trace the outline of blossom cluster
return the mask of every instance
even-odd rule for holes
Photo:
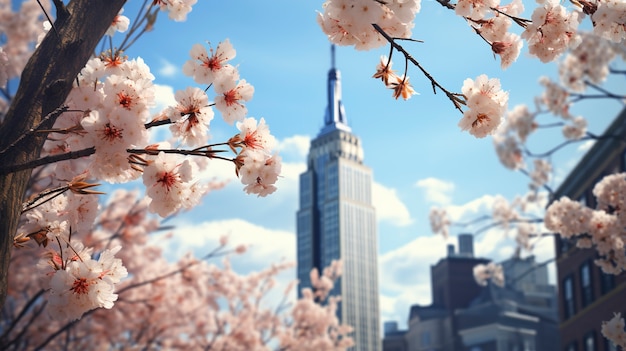
[[[7,308],[2,312],[23,310],[23,313],[2,313],[0,327],[14,344],[14,349],[89,349],[96,345],[107,345],[113,341],[118,349],[137,347],[194,350],[210,345],[227,350],[272,350],[278,346],[282,349],[296,351],[308,346],[312,350],[344,350],[351,344],[350,327],[340,324],[336,315],[337,299],[326,296],[328,304],[320,304],[318,296],[331,290],[341,271],[340,262],[334,262],[322,272],[320,279],[298,301],[293,294],[294,281],[283,291],[280,287],[282,279],[291,280],[292,263],[284,262],[244,275],[238,273],[232,268],[233,255],[244,254],[245,246],[230,247],[227,236],[221,236],[214,251],[201,259],[190,254],[173,261],[165,256],[164,247],[175,245],[170,234],[159,235],[155,232],[162,229],[160,221],[150,214],[149,200],[138,191],[116,190],[97,216],[96,227],[81,234],[81,242],[72,239],[70,247],[64,242],[58,250],[49,250],[42,260],[35,250],[17,250],[13,253]],[[129,276],[115,284],[115,292],[109,285],[125,275],[119,260],[123,260]],[[47,303],[39,299],[41,286],[50,291]],[[69,333],[51,337],[60,328],[65,328]],[[42,275],[33,274],[32,267],[38,265]],[[214,258],[227,255],[221,262],[214,262]],[[44,304],[49,313],[40,315]],[[86,309],[104,307],[85,314]],[[74,323],[68,322],[79,317],[81,321]],[[106,309],[114,302],[116,308]]]
[[[383,55],[380,59],[380,61],[376,68],[376,71],[372,78],[380,79],[386,87],[393,90],[393,96],[396,100],[401,96],[404,100],[408,100],[413,95],[417,94],[409,82],[409,77],[406,75],[397,75],[395,71],[392,68],[392,60]]]
[[[468,78],[464,81],[462,92],[465,97],[468,110],[465,111],[459,125],[462,130],[467,130],[471,134],[478,138],[482,138],[489,134],[493,134],[500,124],[503,116],[506,113],[508,101],[508,93],[501,89],[500,81],[496,78],[489,79],[485,74],[479,76],[474,80]]]
[[[619,173],[606,176],[594,186],[593,193],[597,201],[597,205],[595,209],[588,207],[584,204],[565,197],[555,201],[549,206],[546,212],[544,221],[546,228],[559,234],[567,239],[576,238],[576,246],[583,248],[595,247],[600,257],[595,262],[606,274],[619,274],[626,269],[626,252],[624,245],[626,238],[626,191],[626,173]]]
[[[504,277],[503,270],[502,266],[493,262],[489,262],[488,264],[479,264],[473,267],[473,273],[475,280],[478,284],[482,286],[486,286],[489,280],[490,280],[495,284],[501,287],[504,286]]]
[[[429,212],[429,222],[433,233],[442,235],[446,240],[449,236],[449,228],[451,221],[447,212],[444,208],[432,207]]]
[[[626,348],[626,334],[624,318],[621,317],[621,313],[615,313],[613,318],[607,322],[606,321],[602,323],[601,334],[616,345],[622,348]]]
[[[569,48],[578,44],[580,39],[576,33],[581,20],[581,14],[578,12],[568,12],[566,8],[560,4],[559,0],[547,0],[540,3],[544,5],[536,8],[531,16],[532,22],[528,24],[521,37],[527,40],[529,47],[529,53],[537,57],[544,63],[552,61],[564,52]]]
[[[45,277],[49,279],[48,313],[55,319],[66,320],[70,321],[80,319],[85,312],[102,307],[110,310],[119,296],[114,293],[116,285],[129,274],[119,258],[115,258],[115,254],[121,250],[120,246],[100,252],[97,259],[92,258],[92,249],[84,248],[81,242],[72,241],[61,245],[62,249],[58,251],[51,251],[42,261],[39,265],[42,269]]]
[[[382,46],[388,42],[371,24],[376,24],[386,33],[392,37],[401,38],[409,38],[414,24],[414,20],[421,7],[420,0],[393,0],[387,1],[361,0],[329,0],[323,3],[323,12],[318,13],[317,21],[321,28],[331,42],[338,45],[352,46],[360,50],[366,50]]]
[[[603,37],[615,43],[622,43],[626,37],[626,3],[620,0],[590,0],[589,2],[585,1],[581,1],[581,3],[589,5],[584,8],[589,13],[594,26],[593,31],[595,34]]]
[[[169,18],[175,21],[185,21],[188,14],[192,10],[192,6],[198,1],[196,0],[153,0],[153,5],[159,7],[163,11],[168,13]]]
[[[342,274],[341,261],[334,260],[328,267],[324,268],[322,275],[314,268],[310,273],[311,279],[311,288],[302,288],[302,298],[295,303],[291,315],[293,319],[292,329],[280,333],[278,338],[282,347],[286,349],[313,351],[321,350],[340,351],[354,346],[354,341],[349,335],[352,331],[352,327],[339,322],[336,313],[340,297],[328,296],[334,285],[334,281]]]
[[[0,33],[2,33],[2,44],[0,50],[0,89],[4,88],[7,80],[19,77],[27,62],[32,52],[32,44],[44,33],[44,29],[41,25],[43,18],[42,8],[49,12],[50,8],[50,1],[44,0],[40,0],[41,8],[37,0],[22,1],[17,5],[9,1],[4,0],[0,2]]]
[[[609,65],[617,55],[616,45],[593,33],[579,32],[581,40],[580,44],[575,47],[571,48],[567,54],[559,64],[559,75],[561,83],[570,90],[576,92],[583,92],[587,86],[586,80],[594,84],[599,84],[606,80],[609,73]]]
[[[490,46],[494,54],[500,56],[502,69],[506,69],[518,58],[523,44],[519,35],[508,31],[512,23],[512,18],[517,18],[524,10],[523,3],[519,0],[515,0],[507,5],[500,5],[500,0],[488,0],[484,1],[476,0],[459,0],[455,7],[455,13],[467,19],[470,25]]]

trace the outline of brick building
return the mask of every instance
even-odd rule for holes
[[[626,313],[626,275],[623,273],[617,276],[604,274],[593,262],[597,256],[595,248],[585,249],[576,248],[575,239],[565,239],[555,235],[556,261],[559,289],[559,309],[561,342],[563,351],[613,351],[618,349],[602,336],[600,332],[602,322],[611,319],[614,312]],[[603,176],[626,171],[626,110],[625,108],[607,129],[604,136],[610,136],[597,141],[552,196],[555,200],[564,196],[580,201],[593,208],[595,207],[595,198],[592,193],[593,187]]]

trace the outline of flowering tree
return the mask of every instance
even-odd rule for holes
[[[2,340],[12,347],[50,344],[60,333],[67,333],[59,347],[76,347],[93,342],[93,334],[71,321],[82,317],[100,320],[112,347],[143,344],[158,347],[182,347],[193,346],[249,349],[276,339],[286,349],[308,339],[312,349],[344,348],[350,344],[348,329],[333,319],[336,300],[332,299],[323,307],[313,303],[324,299],[338,267],[333,268],[321,279],[311,276],[319,292],[307,291],[294,307],[290,322],[279,321],[276,313],[261,309],[258,302],[283,264],[248,278],[236,277],[226,262],[221,270],[191,257],[177,263],[177,269],[164,262],[144,267],[142,261],[133,261],[132,249],[158,261],[161,255],[149,246],[132,247],[134,234],[139,238],[159,226],[145,218],[146,211],[165,217],[194,206],[214,185],[197,182],[196,175],[208,159],[230,161],[248,193],[264,196],[273,193],[280,169],[280,158],[271,150],[274,142],[265,121],[246,117],[246,104],[254,90],[230,63],[237,53],[227,39],[209,50],[201,43],[190,48],[190,58],[182,70],[200,85],[176,92],[177,103],[152,116],[150,109],[154,103],[153,76],[144,61],[124,56],[129,46],[156,23],[157,14],[164,12],[174,21],[184,21],[195,0],[147,0],[134,24],[121,14],[123,0],[73,0],[66,4],[53,0],[56,20],[47,18],[52,11],[47,1],[26,1],[16,16],[9,1],[2,2],[0,28],[5,37],[0,55],[0,86],[19,77],[19,88],[14,94],[4,88],[0,134],[0,278],[0,302],[14,311]],[[459,93],[444,88],[399,42],[410,39],[420,0],[331,0],[324,3],[317,21],[331,42],[362,50],[390,44],[389,56],[381,58],[374,75],[398,98],[408,99],[416,92],[409,82],[408,71],[411,64],[429,79],[434,91],[441,91],[462,115],[458,127],[480,138],[491,134],[504,166],[530,174],[534,186],[532,195],[514,204],[538,199],[538,190],[544,186],[550,166],[537,156],[534,172],[526,172],[522,165],[527,135],[538,128],[534,117],[547,110],[563,118],[564,137],[575,141],[590,137],[584,119],[569,115],[569,106],[588,86],[611,98],[624,98],[602,90],[598,85],[605,79],[612,59],[624,54],[626,5],[620,0],[573,1],[570,9],[554,0],[539,0],[530,19],[519,18],[524,6],[519,0],[504,5],[495,0],[437,1],[464,20],[500,59],[503,69],[513,64],[525,41],[530,53],[542,62],[555,61],[567,53],[562,70],[563,88],[547,80],[541,80],[547,89],[534,113],[521,106],[508,113],[508,94],[497,79],[483,75],[464,81]],[[598,198],[606,199],[598,210],[600,215],[580,208],[582,215],[613,222],[609,252],[623,254],[624,220],[619,205],[624,203],[623,175],[601,182]],[[33,271],[15,272],[34,267],[27,256],[11,255],[11,248],[34,241],[50,250],[39,266],[43,281],[38,289],[29,278],[8,297],[8,274],[34,276]],[[99,215],[96,182],[122,183],[142,177],[147,200],[137,201],[134,195],[118,193]],[[200,298],[182,309],[189,314],[197,310],[193,307],[208,303],[214,313],[197,319],[191,330],[180,321],[184,313],[167,320],[171,325],[150,323],[174,309],[189,295]],[[563,208],[572,207],[564,200],[548,210],[547,228],[576,235],[586,228],[572,228]],[[232,139],[208,143],[207,130],[214,117],[213,106],[218,109],[226,123],[238,127]],[[120,331],[119,317],[137,311],[146,323],[136,336]],[[48,313],[62,322],[41,326],[33,322],[44,307],[34,305],[45,294]],[[510,223],[517,219],[507,201],[493,214],[499,223]],[[168,125],[173,138],[151,144],[149,132]],[[445,232],[449,222],[444,211],[436,210],[433,216],[434,230]],[[392,54],[400,53],[405,63],[403,75],[392,70]],[[43,332],[32,344],[18,333],[28,327]],[[478,267],[480,277],[500,276],[495,266]],[[104,35],[111,48],[106,52],[93,52]],[[133,307],[106,311],[118,299]],[[518,225],[520,233],[533,234],[532,222]],[[610,322],[607,335],[617,336],[620,323]],[[117,32],[127,33],[114,48],[111,37]],[[588,18],[591,33],[580,32],[579,26]],[[214,283],[208,287],[193,284],[201,277]],[[615,271],[623,270],[623,260],[610,262]],[[209,86],[215,94],[212,104],[206,92]],[[207,259],[227,251],[225,244]],[[519,235],[521,244],[527,246],[527,235]],[[146,289],[157,294],[143,300]],[[18,299],[18,291],[32,291]]]

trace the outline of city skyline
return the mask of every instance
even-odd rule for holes
[[[159,85],[159,102],[168,103],[175,91],[197,85],[180,71],[194,43],[215,46],[228,37],[238,53],[232,64],[238,65],[242,77],[255,86],[255,96],[246,104],[250,116],[264,117],[279,142],[283,170],[276,193],[263,199],[245,194],[230,165],[211,161],[207,178],[229,181],[224,188],[210,193],[197,208],[169,220],[166,224],[175,225],[175,238],[162,244],[172,257],[179,257],[189,251],[204,255],[218,244],[220,236],[229,234],[232,244],[250,244],[246,257],[234,257],[231,264],[243,274],[282,260],[296,262],[294,213],[298,207],[298,175],[305,171],[309,144],[323,125],[322,115],[326,100],[325,75],[328,69],[328,42],[314,19],[322,3],[296,3],[280,0],[269,3],[245,1],[241,4],[199,2],[182,25],[160,16],[153,31],[145,34],[127,53],[131,57],[140,56],[150,65]],[[432,234],[428,222],[428,211],[431,206],[449,206],[455,220],[464,221],[489,213],[493,202],[501,196],[510,200],[527,190],[528,178],[500,166],[491,138],[477,139],[460,131],[457,125],[460,115],[441,93],[434,94],[429,83],[413,65],[408,71],[412,84],[419,93],[407,101],[396,101],[380,81],[371,78],[381,55],[389,55],[388,47],[367,51],[357,51],[352,48],[337,47],[337,65],[342,68],[343,100],[348,107],[350,124],[362,140],[366,163],[374,170],[372,196],[377,209],[379,236],[380,305],[382,320],[396,320],[405,327],[408,307],[415,302],[426,304],[430,301],[428,269],[430,263],[446,255],[447,239]],[[522,102],[532,108],[534,98],[543,92],[537,81],[542,74],[558,80],[558,66],[527,58],[526,48],[516,63],[503,72],[487,46],[462,20],[436,2],[424,2],[412,35],[425,43],[402,43],[441,84],[453,91],[460,91],[464,79],[483,73],[501,79],[503,88],[510,93],[509,109]],[[478,255],[500,261],[511,256],[514,243],[502,231],[488,230],[475,237],[475,250]],[[601,106],[602,116],[595,116],[599,105],[593,101],[574,104],[571,112],[590,117],[589,131],[600,133],[621,107],[618,102],[604,101]],[[550,186],[557,186],[588,146],[574,143],[553,159],[557,163]],[[533,151],[541,151],[553,146],[560,137],[560,130],[550,134],[542,134],[533,145]],[[227,140],[236,131],[215,120],[211,132],[214,141]],[[554,256],[553,244],[546,240],[534,250],[539,262]],[[266,23],[269,15],[281,17],[281,25],[271,26]],[[402,59],[394,54],[394,68],[403,73]],[[132,19],[134,3],[128,3],[124,13]],[[473,228],[453,228],[452,234],[471,232]],[[295,271],[281,281],[286,284],[294,279]],[[528,9],[522,16],[531,17]]]

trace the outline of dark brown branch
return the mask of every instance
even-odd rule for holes
[[[455,5],[450,3],[450,1],[448,0],[436,0],[439,4],[446,8],[450,10],[454,10],[455,9]]]
[[[25,170],[32,169],[39,166],[50,164],[57,162],[89,156],[95,153],[95,147],[91,147],[85,149],[54,155],[48,156],[30,161],[25,163],[0,167],[0,175]]]

